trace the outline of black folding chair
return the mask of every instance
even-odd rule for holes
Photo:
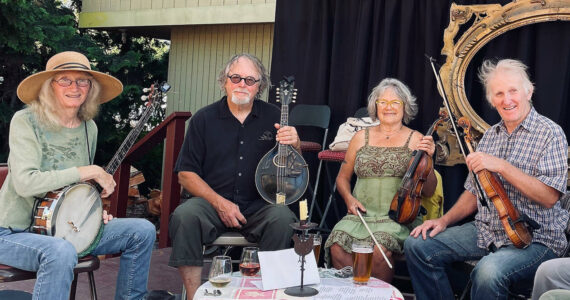
[[[325,150],[327,140],[331,111],[329,106],[325,105],[317,105],[299,104],[294,106],[289,115],[289,125],[297,127],[312,127],[320,129],[322,132],[322,142],[307,141],[305,138],[301,141],[301,149],[303,153],[309,152],[316,153]],[[315,205],[316,196],[320,180],[322,165],[322,160],[319,161],[314,184],[314,187],[309,186],[310,191],[312,194],[310,207],[308,215],[310,220],[315,206],[320,216],[321,214],[319,207]]]
[[[335,202],[336,186],[336,176],[332,174],[328,164],[325,164],[325,167],[330,190],[328,199],[325,206],[318,228],[325,231],[328,230],[328,226],[326,226],[326,218],[331,205]],[[318,157],[321,162],[324,161],[325,163],[332,162],[337,163],[341,163],[344,159],[346,151],[333,151],[328,149],[322,151],[318,153]],[[359,118],[368,117],[367,107],[361,107],[355,112],[354,117]],[[333,207],[337,219],[340,219],[338,209],[335,204]]]

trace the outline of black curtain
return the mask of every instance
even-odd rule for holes
[[[297,103],[330,105],[332,111],[330,140],[334,137],[339,126],[360,107],[365,106],[368,94],[383,78],[390,77],[398,78],[408,85],[419,101],[419,114],[408,126],[425,133],[436,117],[442,101],[437,91],[434,76],[424,54],[435,57],[441,65],[446,57],[439,55],[443,44],[443,33],[449,22],[449,10],[452,2],[465,5],[498,3],[504,5],[511,1],[465,1],[393,0],[277,0],[271,75],[274,85],[284,76],[295,75],[298,92]],[[486,102],[481,84],[477,81],[476,72],[484,58],[516,58],[528,65],[531,79],[537,86],[532,100],[537,110],[562,126],[568,136],[570,127],[566,118],[569,108],[567,104],[570,88],[570,22],[550,22],[527,26],[510,31],[498,37],[481,49],[472,62],[465,79],[466,92],[472,106],[490,125],[499,121],[499,116]],[[455,201],[462,187],[466,171],[464,165],[454,167],[437,167],[443,175],[447,209]],[[270,92],[270,101],[275,101],[274,94]]]

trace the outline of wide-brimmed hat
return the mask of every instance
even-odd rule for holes
[[[101,86],[100,99],[100,103],[110,101],[121,93],[123,89],[122,83],[116,78],[104,73],[92,70],[89,61],[86,56],[80,53],[71,51],[67,51],[56,54],[48,60],[45,71],[39,72],[29,76],[20,83],[17,89],[17,94],[20,100],[27,104],[38,99],[38,95],[42,85],[48,78],[52,77],[55,73],[63,71],[81,71],[89,73]]]

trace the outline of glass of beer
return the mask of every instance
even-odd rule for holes
[[[254,276],[260,271],[260,266],[258,256],[258,247],[244,247],[242,253],[239,268],[243,276]]]
[[[352,243],[353,272],[353,282],[357,284],[361,284],[366,285],[370,277],[372,269],[373,245],[371,242],[356,241]]]
[[[318,233],[313,235],[313,250],[315,257],[317,265],[318,266],[320,254],[322,240],[322,236]]]
[[[227,256],[214,256],[212,262],[208,279],[211,284],[215,287],[220,288],[224,287],[231,282],[232,266],[231,261],[231,257]]]

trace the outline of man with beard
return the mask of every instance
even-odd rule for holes
[[[177,208],[170,217],[169,234],[173,242],[169,265],[178,268],[188,295],[188,300],[192,298],[200,284],[203,261],[202,252],[203,245],[210,243],[226,231],[237,231],[243,234],[248,241],[257,242],[261,250],[277,250],[289,247],[293,231],[289,224],[295,222],[296,218],[286,205],[270,205],[262,199],[255,187],[255,172],[258,161],[274,146],[275,140],[300,150],[300,141],[294,127],[286,126],[282,128],[277,123],[280,119],[280,111],[276,106],[257,99],[270,84],[269,77],[265,68],[259,59],[249,54],[239,54],[230,59],[218,76],[218,83],[226,95],[222,99],[199,110],[190,120],[185,139],[175,167],[180,183],[191,196]]]

